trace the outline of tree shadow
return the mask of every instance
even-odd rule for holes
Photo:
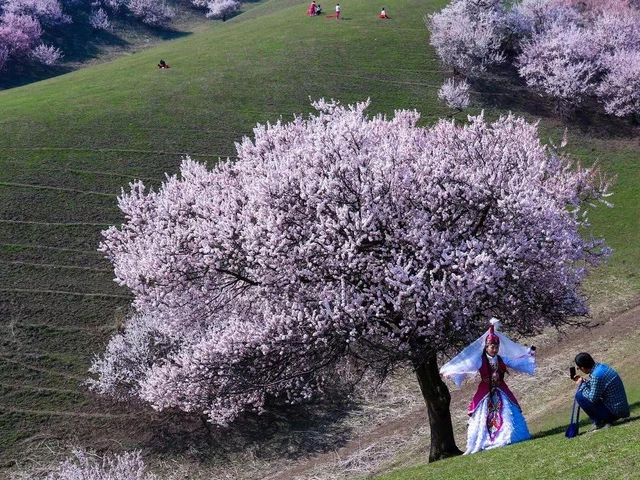
[[[73,70],[72,67],[61,65],[48,66],[32,62],[16,64],[11,65],[10,70],[0,73],[0,90],[10,89],[67,73]]]
[[[152,426],[152,433],[146,445],[147,449],[156,454],[189,455],[200,462],[220,464],[237,460],[238,454],[250,452],[253,458],[266,460],[280,458],[295,459],[336,449],[346,444],[352,429],[342,421],[350,414],[359,407],[345,396],[337,401],[312,403],[300,406],[273,407],[261,415],[247,415],[237,420],[227,428],[215,427],[207,423],[206,419],[178,412],[174,412],[160,416],[158,423]]]
[[[525,81],[521,78],[513,65],[509,65],[488,72],[481,77],[469,79],[470,84],[481,104],[496,109],[512,111],[521,111],[534,117],[544,118],[565,123],[570,126],[575,128],[585,135],[600,138],[634,139],[639,135],[640,127],[633,118],[622,118],[606,114],[602,106],[594,99],[587,99],[579,107],[567,112],[560,112],[557,104],[551,97],[536,92],[526,85]]]
[[[537,433],[532,435],[532,439],[536,439],[559,434],[565,432],[569,424],[565,425],[562,425],[546,430]],[[614,427],[622,424],[640,420],[640,415],[632,415],[632,416],[615,421]],[[583,430],[579,433],[581,434],[585,433],[583,428],[592,424],[588,417],[584,418],[587,415],[581,415],[582,417],[579,423],[580,430]],[[640,401],[630,404],[630,410],[640,407]]]
[[[554,117],[554,107],[553,102],[528,88],[514,70],[506,69],[499,73],[489,73],[481,77],[470,79],[470,85],[483,105],[493,108],[507,111],[520,110],[536,117]]]

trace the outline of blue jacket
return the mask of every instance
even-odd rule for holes
[[[590,374],[590,379],[582,383],[581,388],[582,395],[593,402],[601,402],[615,415],[620,418],[628,417],[630,414],[630,410],[622,380],[616,371],[608,365],[597,362]]]

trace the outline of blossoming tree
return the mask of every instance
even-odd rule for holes
[[[431,430],[431,461],[457,454],[449,411],[450,393],[438,374],[438,356],[476,337],[492,314],[503,319],[504,327],[527,335],[546,325],[560,325],[588,311],[577,289],[587,266],[607,254],[601,241],[582,239],[577,230],[585,225],[582,202],[606,195],[607,185],[598,181],[598,170],[571,165],[539,144],[536,126],[509,115],[489,124],[483,117],[472,117],[464,127],[443,120],[430,129],[417,127],[418,113],[399,110],[392,119],[365,116],[366,103],[345,107],[319,100],[315,105],[318,113],[286,123],[260,125],[237,146],[238,161],[221,162],[212,169],[186,158],[179,176],[169,177],[158,191],[149,191],[138,181],[118,201],[127,221],[105,231],[101,248],[113,263],[118,282],[132,290],[136,313],[92,365],[94,390],[105,394],[140,398],[160,410],[167,408],[203,413],[215,424],[226,425],[245,411],[261,411],[273,402],[296,403],[322,395],[334,378],[348,369],[384,373],[406,364],[414,369],[427,406]]]
[[[454,0],[441,11],[429,15],[425,21],[430,32],[430,42],[444,63],[453,67],[455,73],[463,73],[474,76],[486,70],[488,66],[500,64],[505,60],[503,45],[507,31],[505,20],[506,11],[501,0],[494,0],[480,1],[474,0]]]

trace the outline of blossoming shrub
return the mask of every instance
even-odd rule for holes
[[[73,456],[63,461],[45,476],[36,476],[28,474],[17,475],[16,480],[157,480],[156,476],[146,471],[145,465],[139,452],[128,452],[121,455],[117,454],[100,458],[82,450],[74,450]]]
[[[457,82],[453,79],[447,79],[443,84],[438,93],[439,99],[443,101],[451,108],[462,110],[468,107],[469,103],[469,83],[465,80]]]

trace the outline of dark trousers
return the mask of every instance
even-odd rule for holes
[[[584,396],[579,389],[575,397],[577,402],[582,409],[590,418],[593,423],[600,426],[614,421],[618,419],[601,401],[593,402]]]

